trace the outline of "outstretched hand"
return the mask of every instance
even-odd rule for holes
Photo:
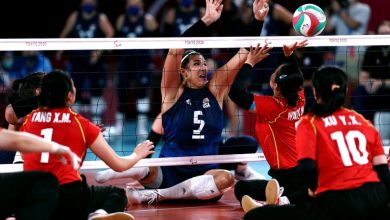
[[[155,147],[154,146],[153,142],[149,141],[150,140],[146,140],[141,143],[138,144],[134,150],[134,152],[139,158],[140,159],[147,157],[149,155],[154,153],[155,151],[151,150]]]
[[[285,56],[287,57],[291,56],[294,50],[300,48],[302,48],[308,45],[307,39],[304,40],[299,42],[297,41],[292,44],[288,45],[283,45],[283,51]]]
[[[250,47],[250,50],[246,60],[246,63],[250,64],[252,67],[256,64],[264,59],[269,56],[269,52],[272,48],[273,47],[269,47],[268,44],[266,44],[262,47],[260,47],[260,43],[259,45],[258,43],[256,47]]]
[[[220,18],[223,8],[222,0],[206,0],[206,7],[205,14],[202,18],[202,20],[207,26],[218,20]]]
[[[269,0],[254,0],[253,3],[253,13],[256,20],[263,21],[267,15],[269,11],[269,3],[268,5]]]

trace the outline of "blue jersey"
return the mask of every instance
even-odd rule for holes
[[[69,37],[74,38],[100,38],[105,37],[104,34],[99,25],[99,20],[100,14],[98,11],[92,18],[88,19],[83,18],[81,14],[83,12],[78,12],[76,21],[72,30]]]
[[[200,156],[203,155],[217,155],[222,133],[224,116],[219,104],[214,96],[208,88],[198,89],[185,88],[183,93],[179,99],[168,111],[163,114],[162,119],[164,130],[164,144],[160,153],[160,157]],[[207,171],[219,167],[215,164],[208,164],[206,165],[186,166],[174,167],[175,171],[171,171],[182,181],[194,176],[203,174]]]
[[[200,19],[201,15],[201,12],[199,8],[197,6],[193,11],[187,12],[182,12],[180,9],[176,10],[176,17],[174,23],[174,36],[179,36],[185,32],[183,31],[185,31]]]

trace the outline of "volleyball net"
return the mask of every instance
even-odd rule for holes
[[[158,38],[135,38],[53,39],[0,39],[0,47],[1,59],[11,58],[25,69],[16,68],[20,73],[9,72],[3,62],[0,71],[0,79],[2,83],[2,116],[7,103],[6,96],[13,78],[25,76],[30,71],[46,71],[52,69],[64,69],[71,74],[79,95],[74,107],[77,112],[97,123],[103,123],[106,128],[104,132],[106,140],[119,155],[130,155],[137,144],[146,138],[153,122],[157,118],[161,108],[160,85],[164,59],[168,48],[179,48],[194,49],[202,52],[208,62],[208,66],[211,71],[223,65],[237,52],[237,48],[268,44],[273,47],[268,58],[255,66],[252,77],[247,88],[256,93],[270,94],[268,83],[271,73],[284,61],[281,46],[306,39],[308,39],[308,46],[295,52],[298,63],[304,73],[308,105],[314,101],[310,88],[310,81],[313,71],[319,67],[327,64],[338,65],[348,73],[350,81],[347,104],[349,108],[359,107],[358,111],[372,120],[383,137],[383,142],[387,154],[390,139],[386,133],[390,127],[389,111],[386,103],[390,103],[390,97],[385,94],[379,94],[370,91],[366,94],[356,92],[359,86],[366,89],[375,87],[374,81],[362,82],[360,77],[362,70],[380,71],[387,68],[379,64],[365,63],[365,57],[376,55],[371,53],[380,52],[380,47],[385,46],[390,47],[390,39],[388,35],[330,35],[309,38],[294,36],[260,37],[214,37],[200,38],[196,37]],[[165,158],[156,158],[162,145],[160,142],[156,147],[157,153],[151,158],[142,160],[135,166],[162,166],[261,161],[265,159],[263,153],[219,155]],[[223,138],[244,134],[256,137],[254,126],[255,117],[251,113],[237,109],[227,97],[223,108],[226,116]],[[105,164],[89,150],[82,169],[89,170],[107,168]],[[21,170],[21,165],[9,165],[4,167],[8,172]],[[50,64],[36,61],[43,60],[44,55]],[[43,66],[33,67],[34,61]],[[369,103],[378,103],[378,109]],[[373,50],[366,50],[371,47],[378,48]],[[364,102],[361,106],[355,103]],[[390,79],[389,72],[386,79]]]

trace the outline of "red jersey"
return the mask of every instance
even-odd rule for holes
[[[69,147],[74,153],[84,160],[87,148],[96,140],[100,132],[100,128],[85,118],[73,111],[69,107],[45,110],[41,109],[34,110],[26,117],[25,121],[20,130],[28,132],[42,137],[47,140],[53,141]],[[24,162],[23,166],[25,171],[34,170],[38,170],[53,173],[57,178],[60,184],[60,185],[71,182],[77,181],[81,181],[81,177],[78,171],[73,169],[71,164],[63,164],[57,156],[47,153],[25,153],[23,156]]]
[[[296,131],[295,124],[304,112],[305,99],[303,89],[299,94],[300,98],[296,107],[289,107],[285,98],[279,98],[270,96],[254,95],[254,99],[256,106],[257,119],[255,127],[259,142],[267,161],[272,169],[288,169],[297,166],[297,161],[295,143],[295,139]]]
[[[359,114],[349,109],[341,108],[331,115],[324,117],[320,117],[310,114],[303,117],[298,124],[297,130],[296,143],[298,159],[309,158],[315,160],[318,173],[318,181],[317,194],[329,190],[338,190],[356,188],[367,182],[379,182],[377,174],[373,169],[372,159],[376,156],[384,154],[384,150],[382,146],[380,137],[377,131],[368,120]]]

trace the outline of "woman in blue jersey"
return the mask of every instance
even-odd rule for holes
[[[206,61],[203,55],[193,50],[175,49],[170,49],[165,60],[161,84],[162,106],[162,121],[164,133],[164,145],[160,153],[160,157],[177,157],[188,156],[217,155],[221,139],[224,114],[222,110],[223,100],[235,76],[246,60],[248,51],[242,47],[227,63],[213,73],[211,79],[206,78],[208,71]],[[145,168],[133,168],[126,171],[127,177],[139,180],[145,187],[150,189],[143,190],[127,189],[129,202],[133,204],[148,203],[177,199],[202,200],[219,199],[226,190],[234,185],[234,177],[230,171],[222,169],[216,164],[208,164],[204,165],[155,167]],[[206,0],[206,14],[181,36],[202,36],[209,26],[220,17],[222,9],[222,0],[214,1]],[[266,14],[267,10],[260,11],[266,1],[255,0],[253,4],[256,19],[261,20]]]

